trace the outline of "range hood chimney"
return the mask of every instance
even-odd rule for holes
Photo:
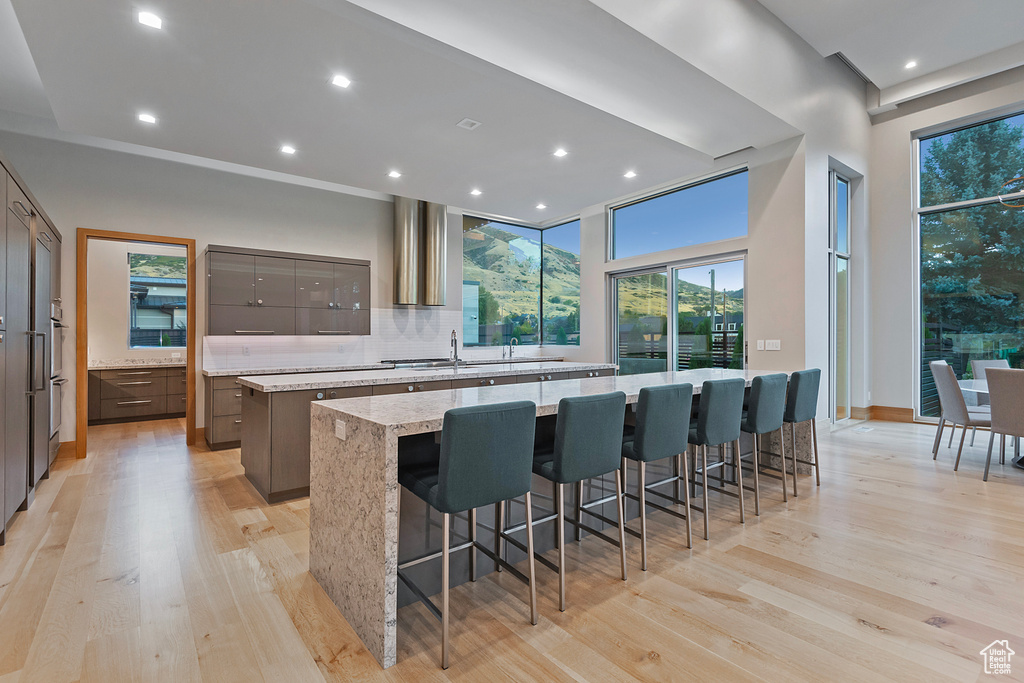
[[[447,206],[396,196],[394,200],[395,221],[394,227],[395,305],[412,305],[443,306],[446,302]]]

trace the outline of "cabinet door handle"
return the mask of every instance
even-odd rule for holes
[[[234,421],[235,424],[239,424],[243,421],[240,419],[238,419]]]
[[[349,335],[352,333],[348,330],[318,330],[318,335]]]
[[[121,406],[122,405],[131,405],[148,404],[152,403],[152,400],[138,400],[134,401],[117,402],[117,405]]]
[[[151,375],[153,371],[138,371],[136,372],[119,372],[117,376],[132,376],[147,375]]]
[[[236,399],[237,398],[240,398],[242,395],[240,392],[239,394],[235,394]]]
[[[14,200],[11,205],[16,205],[20,207],[25,217],[29,217],[33,215],[31,211],[19,200]]]
[[[235,330],[235,334],[244,335],[273,335],[276,333],[272,330]]]
[[[47,241],[52,243],[52,238],[45,232],[41,232],[42,235]]]
[[[124,386],[145,385],[149,385],[153,383],[150,381],[134,381],[130,382],[118,382],[115,386]]]
[[[262,298],[257,300],[257,305],[260,306],[262,306],[263,302]]]

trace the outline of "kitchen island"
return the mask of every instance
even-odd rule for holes
[[[629,403],[635,403],[643,387],[690,382],[698,394],[705,380],[741,377],[748,383],[763,371],[704,369],[687,371],[522,383],[415,394],[384,395],[314,402],[311,410],[310,571],[383,668],[395,664],[397,652],[399,498],[398,463],[404,444],[414,443],[417,436],[440,431],[445,411],[452,408],[524,400],[536,403],[538,419],[556,414],[560,398],[623,390]]]
[[[513,362],[501,363],[474,361],[472,365],[453,367],[396,368],[238,377],[236,387],[226,392],[240,401],[241,460],[247,478],[268,503],[308,495],[310,478],[310,403],[317,400],[453,390],[474,387],[494,387],[505,384],[550,382],[570,378],[592,378],[614,374],[616,366],[612,364],[517,360]]]

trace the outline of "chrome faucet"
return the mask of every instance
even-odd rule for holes
[[[515,337],[511,337],[509,344],[509,359],[513,358],[513,347],[519,345],[519,340]]]
[[[458,370],[459,361],[458,356],[458,339],[457,330],[453,329],[451,333],[451,347],[450,360],[453,361],[454,369]]]

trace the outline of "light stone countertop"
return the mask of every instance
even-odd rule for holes
[[[180,358],[169,359],[151,358],[136,358],[120,359],[98,360],[90,360],[88,366],[88,370],[112,370],[127,369],[141,367],[161,367],[186,366],[186,358]]]
[[[416,369],[412,368],[341,372],[324,372],[267,376],[252,376],[246,375],[239,377],[239,384],[263,392],[272,392],[364,386],[410,382],[422,382],[481,378],[524,374],[584,371],[616,368],[615,364],[548,361],[509,363],[489,363],[481,365],[465,365],[456,370],[450,367]]]
[[[536,403],[538,416],[556,414],[560,398],[617,391],[624,391],[628,403],[636,403],[641,388],[680,383],[693,383],[695,395],[699,394],[704,381],[731,378],[743,378],[749,386],[755,376],[771,374],[775,371],[715,369],[699,369],[682,371],[504,385],[443,391],[437,391],[318,401],[313,404],[315,412],[329,411],[338,419],[354,418],[394,429],[397,436],[440,431],[444,414],[450,408],[482,405],[511,401],[528,400]]]
[[[343,372],[365,370],[382,370],[394,369],[392,364],[376,362],[377,363],[326,365],[321,363],[314,366],[304,366],[253,368],[203,369],[202,375],[212,377],[235,376],[257,376],[324,372]]]

